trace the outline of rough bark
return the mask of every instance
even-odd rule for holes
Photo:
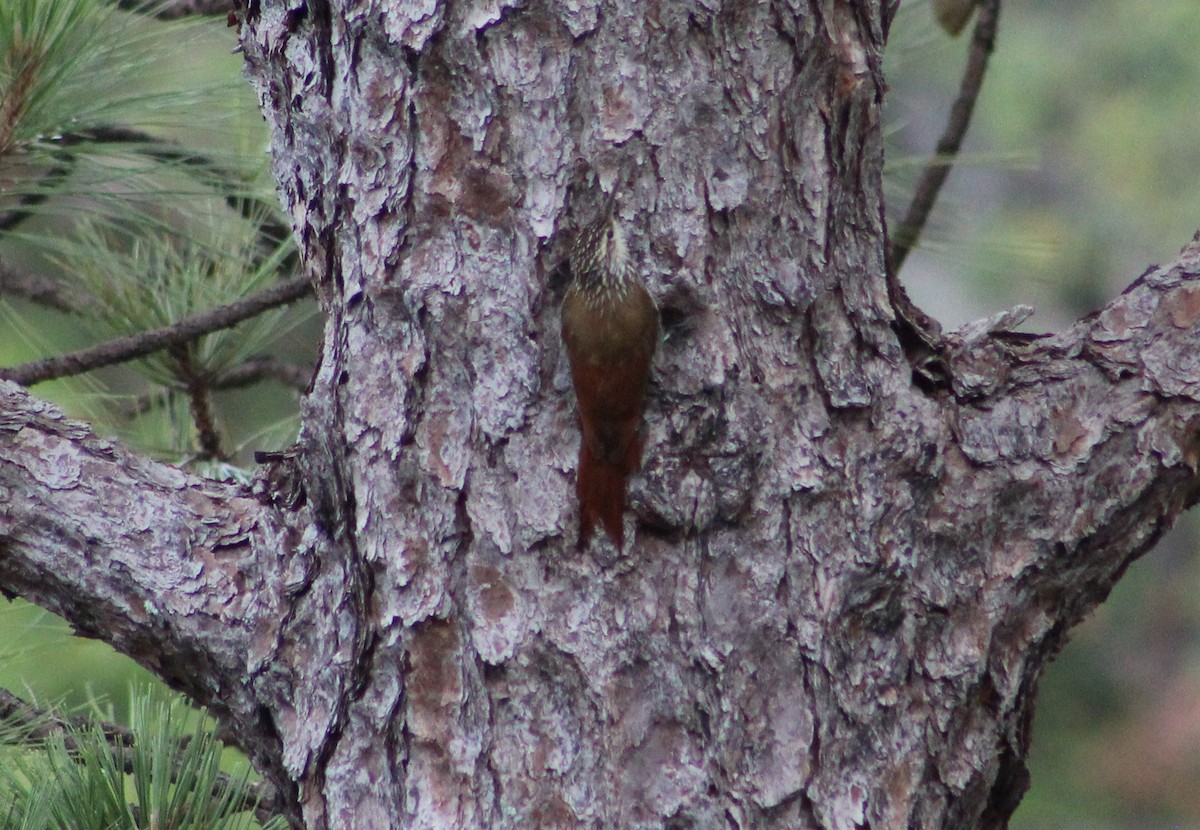
[[[305,582],[305,545],[279,519],[275,508],[261,504],[242,488],[191,476],[174,467],[146,459],[64,417],[55,407],[36,399],[9,381],[0,381],[0,590],[7,596],[20,595],[66,618],[81,636],[103,639],[218,715],[266,775],[288,787],[281,759],[282,744],[264,700],[278,699],[292,687],[277,660],[290,593]]]
[[[326,315],[324,344],[295,462],[261,487],[272,503],[144,461],[69,424],[6,384],[0,404],[0,585],[51,606],[215,707],[312,828],[617,827],[960,828],[1004,825],[1025,787],[1024,759],[1039,672],[1069,630],[1196,495],[1200,440],[1200,244],[1144,276],[1100,313],[1051,338],[1012,336],[1002,315],[947,337],[934,373],[912,370],[886,290],[880,122],[885,3],[452,3],[376,0],[347,7],[252,2],[242,15],[247,63],[272,128],[273,165]],[[635,480],[623,554],[598,543],[576,554],[572,475],[577,440],[553,276],[566,233],[591,218],[613,187],[645,276],[671,325],[652,379],[645,472]]]

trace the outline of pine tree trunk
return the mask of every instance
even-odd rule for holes
[[[162,535],[160,616],[147,621],[99,589],[71,604],[38,582],[35,539],[0,557],[0,586],[33,595],[142,660],[221,714],[310,828],[964,828],[1004,826],[1027,784],[1024,762],[1038,676],[1069,630],[1198,493],[1200,245],[1146,275],[1104,311],[1056,337],[1029,339],[983,322],[945,338],[934,375],[914,369],[888,296],[881,180],[886,2],[701,3],[655,0],[594,3],[254,3],[241,13],[247,63],[272,129],[273,166],[327,318],[323,348],[294,464],[276,467],[254,503],[234,488],[173,478],[161,498],[193,511],[171,519],[194,536]],[[573,481],[578,435],[558,315],[564,287],[556,272],[573,230],[596,216],[613,191],[631,246],[668,329],[650,381],[644,470],[632,482],[624,552],[601,540],[577,553]],[[30,400],[6,386],[5,411],[27,413],[15,434],[58,435]],[[91,447],[91,476],[142,462]],[[180,600],[174,573],[195,590]]]

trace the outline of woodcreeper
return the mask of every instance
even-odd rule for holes
[[[598,522],[619,548],[623,548],[623,515],[628,477],[640,468],[644,439],[640,430],[645,393],[659,332],[658,309],[630,259],[620,222],[612,212],[578,232],[568,256],[572,279],[562,306],[562,335],[567,350],[577,402],[581,439],[576,484],[580,515],[579,548],[586,546]]]

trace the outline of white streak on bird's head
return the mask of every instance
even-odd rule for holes
[[[569,254],[569,262],[572,275],[581,288],[598,289],[608,291],[621,291],[632,276],[628,249],[623,229],[619,220],[615,215],[606,215],[598,221],[586,227],[579,232]]]

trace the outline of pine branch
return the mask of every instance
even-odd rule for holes
[[[239,174],[226,168],[210,157],[172,141],[166,140],[137,129],[116,125],[99,125],[63,134],[56,141],[63,147],[72,147],[88,143],[115,145],[131,145],[138,153],[159,162],[176,164],[214,177],[222,182],[236,182],[244,178]],[[227,205],[248,220],[253,221],[261,227],[263,237],[274,247],[287,239],[291,229],[283,222],[272,218],[277,212],[272,204],[265,207],[261,199],[238,193],[228,193],[224,198]]]
[[[21,699],[6,689],[0,688],[0,723],[11,724],[19,730],[21,743],[29,745],[42,742],[56,732],[85,729],[89,724],[88,719],[81,717],[63,718],[51,711],[36,706]],[[129,747],[133,745],[133,736],[128,728],[117,724],[100,723],[101,730],[111,746]],[[75,740],[69,733],[66,737],[67,749],[75,749]]]
[[[212,381],[209,387],[211,391],[221,391],[244,388],[265,381],[273,380],[300,393],[306,390],[312,374],[312,368],[294,364],[268,356],[250,358],[225,372]],[[164,400],[160,391],[143,393],[121,409],[122,416],[129,420],[157,409]]]
[[[213,390],[224,390],[242,388],[266,380],[273,380],[302,393],[307,387],[312,375],[312,367],[297,365],[266,356],[262,356],[249,359],[220,375],[212,384]]]
[[[34,215],[33,209],[47,201],[50,197],[53,189],[57,187],[68,178],[74,167],[74,159],[56,153],[56,160],[62,162],[50,168],[42,175],[38,190],[21,194],[18,198],[18,207],[0,213],[0,231],[10,231]]]
[[[918,241],[943,185],[956,159],[968,128],[994,46],[1001,0],[984,0],[979,11],[958,96],[951,110],[946,126],[933,155],[921,173],[907,212],[892,235],[888,258],[890,275],[899,273],[908,254]]]
[[[189,400],[191,417],[197,432],[197,438],[200,449],[200,458],[204,460],[227,460],[227,456],[223,450],[211,403],[211,386],[208,378],[196,371],[188,344],[178,344],[168,350],[177,367],[177,375],[182,381]]]
[[[66,313],[79,313],[82,309],[74,297],[64,289],[61,283],[48,277],[25,274],[15,270],[0,260],[0,296],[13,295],[53,310]]]
[[[288,304],[309,295],[312,289],[307,277],[299,276],[284,281],[228,305],[194,315],[169,326],[115,339],[69,354],[34,361],[0,370],[0,377],[27,386],[53,379],[80,374],[99,368],[140,358],[158,351],[186,343],[200,336],[231,327],[238,323],[274,308]]]

